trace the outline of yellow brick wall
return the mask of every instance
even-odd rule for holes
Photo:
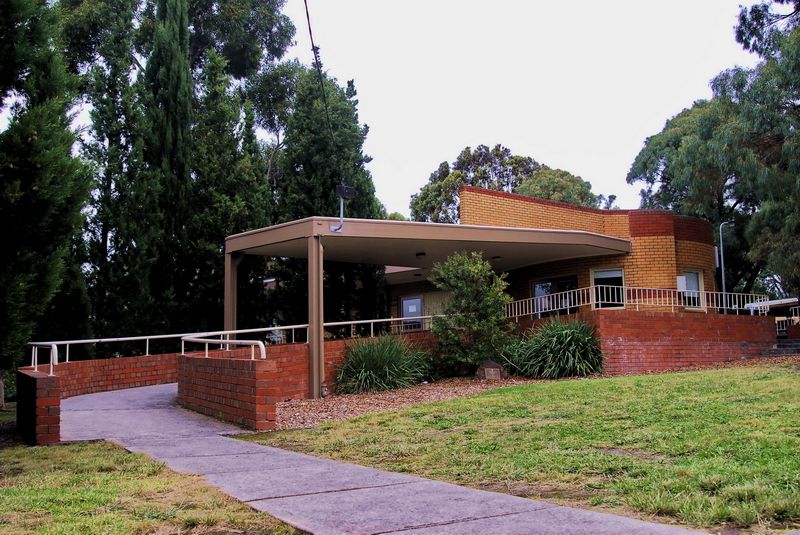
[[[715,279],[716,269],[714,254],[714,248],[712,245],[695,242],[680,240],[676,240],[677,262],[676,269],[676,276],[681,275],[687,270],[699,270],[703,272],[704,291],[716,291]]]
[[[591,286],[591,271],[595,269],[623,268],[626,286],[650,288],[676,288],[676,277],[688,269],[702,269],[705,290],[713,292],[715,274],[713,246],[697,242],[677,240],[671,235],[631,236],[628,211],[596,211],[539,202],[513,196],[465,189],[460,193],[461,223],[478,225],[588,231],[628,239],[631,243],[631,254],[565,261],[528,267],[511,274],[509,278],[510,292],[515,299],[530,297],[530,281],[562,276],[576,275],[579,287]]]
[[[566,230],[580,230],[598,233],[604,233],[604,224],[602,214],[578,211],[572,208],[532,203],[522,200],[478,193],[464,189],[461,194],[460,203],[460,216],[462,224],[468,224],[492,226],[536,228]],[[627,221],[625,223],[627,233]]]

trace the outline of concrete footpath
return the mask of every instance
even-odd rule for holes
[[[201,474],[214,486],[233,497],[296,527],[314,534],[368,534],[391,533],[439,534],[677,534],[692,532],[668,526],[607,514],[560,506],[513,496],[464,488],[459,486],[332,461],[240,441],[223,435],[241,433],[241,429],[176,406],[177,386],[172,384],[79,396],[62,401],[62,441],[110,439],[135,452],[141,452],[166,463],[172,470]]]

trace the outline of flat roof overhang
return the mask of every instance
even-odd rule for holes
[[[308,258],[308,237],[319,236],[324,249],[324,260],[426,269],[459,251],[481,251],[496,271],[508,271],[526,266],[562,260],[630,253],[631,247],[629,240],[583,231],[520,228],[382,220],[345,219],[340,231],[333,230],[340,226],[339,218],[312,217],[230,236],[226,240],[226,253],[298,258]],[[399,271],[407,274],[408,280],[412,280],[410,271]],[[397,276],[392,282],[402,282]]]
[[[481,251],[496,271],[505,271],[525,266],[560,260],[630,253],[630,242],[623,239],[581,231],[552,230],[425,223],[387,220],[344,219],[342,226],[337,218],[312,217],[227,237],[225,249],[225,293],[224,310],[226,330],[236,330],[237,288],[237,266],[242,255],[257,255],[308,259],[308,293],[309,397],[316,398],[322,395],[324,372],[324,330],[323,307],[324,293],[323,260],[395,266],[412,269],[392,269],[392,283],[404,282],[403,277],[421,276],[420,270],[429,270],[434,263],[443,260],[458,251]]]

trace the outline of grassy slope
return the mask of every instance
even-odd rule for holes
[[[259,513],[211,488],[199,477],[175,473],[143,455],[130,453],[110,443],[97,442],[53,447],[17,447],[0,449],[0,533],[50,533],[67,534],[120,533],[193,533],[248,532],[289,534],[298,532],[264,514]]]
[[[661,515],[699,526],[786,527],[800,525],[800,369],[786,365],[632,377],[556,382],[493,390],[476,396],[326,424],[315,430],[270,433],[248,438],[263,443],[390,470],[526,496]]]

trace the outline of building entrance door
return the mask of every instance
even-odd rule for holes
[[[404,318],[416,318],[423,315],[422,308],[422,297],[418,296],[406,297],[401,298],[401,316]],[[418,331],[422,329],[422,320],[418,319],[403,320],[403,331]]]

